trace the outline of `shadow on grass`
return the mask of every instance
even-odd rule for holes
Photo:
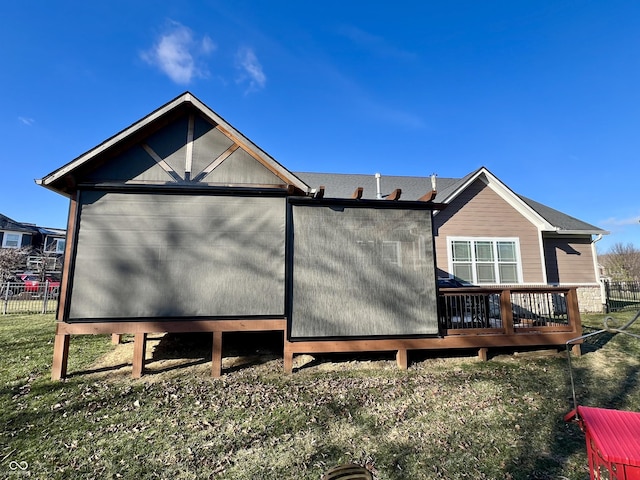
[[[66,375],[66,379],[71,379],[76,377],[80,377],[85,375],[92,374],[110,372],[118,370],[122,368],[129,367],[131,366],[131,363],[121,363],[119,364],[106,366],[97,368],[81,370],[79,371],[75,371]]]

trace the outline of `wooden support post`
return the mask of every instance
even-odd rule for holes
[[[581,344],[574,344],[571,348],[571,354],[576,357],[582,356],[581,355]]]
[[[500,299],[501,313],[504,331],[506,335],[514,335],[514,322],[512,305],[511,298],[511,292],[508,288],[501,291]]]
[[[484,348],[479,348],[478,355],[479,360],[484,362],[487,361],[488,357],[488,348],[486,348],[482,347]]]
[[[54,351],[52,367],[51,380],[62,380],[66,375],[67,371],[68,355],[69,352],[70,334],[56,334],[54,341]]]
[[[212,361],[212,377],[219,378],[222,374],[222,331],[214,331],[213,334]]]
[[[293,372],[293,353],[285,351],[284,356],[284,373],[287,374],[292,374]]]
[[[146,345],[147,333],[136,333],[134,337],[134,346],[133,365],[132,378],[139,378],[143,375],[146,350]]]
[[[397,352],[396,356],[396,360],[398,368],[402,370],[407,370],[408,368],[408,351],[405,349],[399,349]]]
[[[287,339],[287,333],[286,328],[283,333],[284,339],[283,357],[284,363],[284,374],[293,374],[293,353],[290,347],[290,343]]]
[[[117,345],[121,344],[122,340],[122,334],[118,334],[114,333],[113,335],[112,333],[111,340],[113,345]]]

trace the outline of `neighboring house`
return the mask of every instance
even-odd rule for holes
[[[581,311],[601,312],[603,303],[595,243],[606,231],[515,193],[484,166],[462,178],[442,178],[394,176],[382,176],[379,180],[381,197],[398,188],[402,190],[402,199],[415,200],[432,188],[432,181],[436,182],[437,195],[433,201],[447,205],[445,209],[434,214],[435,253],[439,277],[454,277],[466,284],[483,286],[500,285],[566,285],[577,286]],[[325,185],[325,196],[348,196],[357,185],[364,188],[363,198],[376,198],[379,192],[375,175],[360,175],[313,173],[295,173],[311,186]]]
[[[34,224],[27,224],[18,222],[4,215],[0,214],[0,248],[25,248],[37,246],[40,239],[40,233]]]
[[[213,332],[213,374],[220,374],[222,332],[275,330],[284,332],[284,369],[291,372],[293,353],[382,350],[397,350],[398,365],[406,367],[408,349],[478,348],[482,356],[490,346],[560,345],[581,333],[575,284],[596,285],[592,235],[605,232],[514,194],[484,167],[462,179],[439,179],[435,188],[431,178],[292,173],[192,95],[188,91],[36,183],[70,198],[65,262],[57,318],[52,378],[64,377],[71,334],[134,333],[134,377],[142,373],[146,335],[153,332]],[[436,276],[452,276],[477,285],[502,285],[503,289],[462,294],[437,291]],[[455,313],[444,315],[441,304],[446,298]]]
[[[37,269],[42,262],[46,262],[48,269],[57,270],[61,269],[61,260],[64,253],[66,233],[63,229],[40,227],[34,224],[18,222],[0,213],[0,248],[25,248],[25,259],[23,267],[27,269]]]

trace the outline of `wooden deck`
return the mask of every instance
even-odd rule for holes
[[[523,348],[541,346],[559,346],[582,334],[576,287],[494,288],[469,288],[439,289],[439,321],[440,331],[438,337],[414,338],[399,338],[345,339],[288,341],[286,318],[201,320],[138,321],[83,323],[57,322],[51,379],[56,380],[66,377],[70,335],[97,334],[112,334],[116,340],[120,334],[134,334],[133,378],[143,375],[147,333],[166,333],[206,332],[213,334],[212,374],[215,378],[222,374],[222,344],[224,332],[253,331],[282,331],[284,339],[284,372],[292,373],[294,355],[321,353],[391,351],[396,353],[398,368],[408,369],[408,351],[415,350],[476,349],[480,358],[486,360],[489,348],[504,347]],[[580,354],[580,345],[574,345],[574,354]]]

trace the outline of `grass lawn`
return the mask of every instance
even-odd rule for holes
[[[308,364],[289,377],[282,373],[282,358],[261,351],[248,366],[227,368],[222,379],[211,379],[208,347],[193,339],[157,340],[148,367],[151,373],[138,380],[130,379],[131,342],[115,347],[105,335],[72,337],[69,366],[70,378],[63,382],[49,381],[53,342],[54,321],[52,315],[0,316],[1,363],[0,368],[0,478],[34,478],[317,479],[332,466],[351,461],[367,465],[379,479],[588,479],[588,473],[583,435],[576,425],[563,423],[563,416],[572,408],[566,357],[561,354],[519,355],[493,351],[489,362],[478,362],[473,355],[442,358],[412,353],[409,371],[397,371],[392,355],[351,356],[329,355]],[[586,353],[573,361],[580,404],[640,411],[640,341],[630,337],[605,335],[585,346]],[[585,330],[601,328],[603,315],[583,316]],[[632,318],[635,312],[616,314],[621,321]],[[237,344],[246,347],[251,343],[241,337]],[[225,354],[225,362],[243,361]]]

